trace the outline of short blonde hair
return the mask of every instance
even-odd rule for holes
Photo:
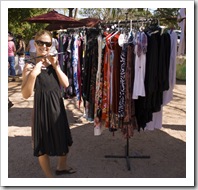
[[[49,36],[51,40],[52,43],[52,35],[50,31],[46,30],[41,30],[37,32],[34,38],[35,40],[35,41],[41,36],[45,34],[49,35]]]

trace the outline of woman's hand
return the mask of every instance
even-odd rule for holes
[[[58,61],[58,57],[56,56],[52,56],[55,54],[51,53],[50,52],[49,56],[46,57],[45,60],[47,64],[48,65],[52,65],[55,70],[56,68],[59,64]]]
[[[31,75],[32,73],[35,77],[39,75],[41,72],[42,67],[44,67],[43,62],[44,61],[39,61],[33,68],[32,66],[32,70]]]

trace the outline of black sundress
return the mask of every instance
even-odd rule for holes
[[[34,156],[40,156],[46,154],[50,156],[62,156],[66,155],[69,151],[68,146],[71,146],[73,142],[72,139],[67,117],[66,111],[64,105],[63,99],[61,93],[61,89],[59,83],[58,78],[55,71],[52,66],[48,66],[45,70],[42,70],[41,74],[38,75],[35,83],[34,104],[33,129],[33,137],[34,147],[33,145],[34,152]]]

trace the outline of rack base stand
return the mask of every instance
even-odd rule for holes
[[[105,155],[105,158],[125,158],[126,160],[128,170],[131,170],[130,163],[129,159],[132,158],[139,158],[146,159],[151,157],[146,155],[142,156],[144,155],[140,156],[136,155],[138,156],[134,155],[136,156],[129,156],[129,151],[128,138],[127,140],[127,145],[125,147],[125,155],[124,156],[114,155]]]

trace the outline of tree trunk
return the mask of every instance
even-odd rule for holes
[[[78,8],[75,8],[74,17],[75,19],[77,16],[78,12]]]
[[[69,17],[73,17],[73,9],[75,8],[68,8],[69,10]]]

